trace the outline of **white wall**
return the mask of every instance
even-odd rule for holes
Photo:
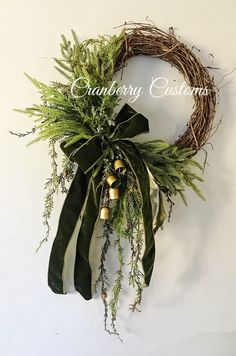
[[[123,299],[120,310],[119,326],[125,344],[103,332],[103,309],[99,300],[85,301],[77,294],[62,296],[54,295],[47,286],[47,263],[63,197],[58,198],[52,222],[53,229],[50,241],[35,255],[35,248],[45,232],[41,222],[43,183],[49,172],[46,144],[39,144],[26,149],[26,140],[19,140],[9,135],[8,130],[22,131],[30,129],[33,125],[30,119],[12,111],[13,107],[24,107],[37,101],[38,96],[35,90],[22,74],[24,70],[44,82],[60,78],[53,68],[52,57],[59,55],[60,33],[69,34],[71,28],[77,30],[81,38],[107,33],[113,34],[113,27],[127,20],[143,21],[148,14],[160,28],[166,29],[170,26],[176,27],[183,40],[202,49],[201,58],[210,63],[207,53],[213,53],[216,59],[214,64],[222,69],[215,73],[217,80],[236,66],[235,34],[235,1],[201,0],[162,1],[158,0],[142,1],[120,1],[44,0],[37,1],[23,0],[0,0],[0,84],[1,160],[0,267],[1,288],[0,295],[0,349],[3,356],[89,356],[94,355],[167,356],[232,356],[236,354],[236,311],[235,210],[236,206],[235,163],[235,81],[221,90],[221,105],[218,110],[217,119],[224,115],[223,121],[217,134],[211,140],[214,152],[208,146],[209,158],[203,186],[207,202],[202,202],[192,193],[188,192],[189,206],[187,210],[180,201],[176,201],[172,222],[166,226],[157,239],[157,257],[151,285],[145,292],[141,315],[127,312],[127,300]],[[144,101],[137,104],[150,117],[151,125],[159,127],[155,137],[167,138],[176,123],[176,112],[185,119],[189,109],[189,101],[182,97],[177,101],[153,101],[150,108],[145,107]],[[160,72],[169,75],[168,67],[158,62],[152,65],[156,75]],[[136,60],[134,64],[136,70],[143,68],[141,62]],[[155,117],[154,112],[160,113],[159,118]],[[234,78],[235,73],[225,79]],[[130,73],[136,73],[130,66]]]

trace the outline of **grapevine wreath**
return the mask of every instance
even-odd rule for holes
[[[40,93],[42,103],[19,111],[35,118],[35,125],[30,132],[16,134],[21,137],[30,134],[36,134],[36,138],[32,141],[49,140],[49,154],[52,160],[52,174],[45,184],[46,193],[43,219],[47,229],[46,237],[40,242],[47,241],[50,228],[49,221],[53,208],[54,194],[60,191],[67,193],[60,217],[58,229],[51,251],[48,274],[48,284],[55,293],[63,294],[67,292],[64,285],[63,274],[66,252],[73,235],[76,241],[74,256],[74,288],[87,300],[92,299],[92,288],[99,292],[105,308],[105,330],[118,335],[116,322],[119,299],[125,276],[124,268],[128,266],[128,284],[136,290],[134,300],[130,308],[137,311],[141,302],[144,287],[149,285],[152,273],[155,255],[155,246],[154,235],[162,225],[167,216],[164,205],[169,204],[169,213],[172,209],[173,196],[180,195],[185,202],[184,191],[186,187],[190,187],[202,198],[201,192],[195,183],[203,179],[196,174],[196,168],[201,170],[202,166],[192,158],[201,149],[208,140],[213,130],[213,120],[215,113],[217,88],[212,77],[191,49],[176,37],[172,28],[166,33],[152,24],[126,23],[119,35],[106,36],[85,40],[81,42],[73,30],[73,42],[62,36],[61,52],[62,58],[56,60],[56,69],[66,78],[64,82],[52,82],[46,85],[28,76]],[[148,119],[127,104],[117,110],[120,99],[118,92],[109,93],[105,92],[99,95],[81,96],[81,87],[72,87],[77,78],[82,78],[93,87],[103,88],[108,86],[116,73],[121,72],[130,58],[141,54],[164,60],[177,68],[190,88],[207,88],[207,96],[193,91],[195,105],[186,130],[173,145],[159,139],[141,143],[137,143],[130,139],[149,131]],[[90,241],[95,230],[95,224],[102,224],[103,243],[95,286],[91,281],[92,276],[89,258]],[[106,262],[106,256],[111,245],[117,258],[117,271],[110,282]],[[58,169],[57,144],[63,151],[62,170]],[[129,261],[125,261],[124,241],[130,245]],[[151,199],[150,191],[154,189],[155,197]],[[66,184],[72,181],[68,190]]]

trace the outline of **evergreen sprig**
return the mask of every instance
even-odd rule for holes
[[[108,129],[114,125],[114,110],[120,100],[117,94],[111,95],[107,94],[101,95],[86,95],[86,100],[81,99],[83,89],[77,88],[76,93],[72,93],[71,86],[79,77],[85,85],[98,88],[107,86],[111,81],[114,74],[114,66],[122,44],[123,35],[110,37],[106,36],[99,37],[97,40],[87,40],[80,42],[76,33],[72,30],[73,43],[62,36],[61,51],[62,59],[55,58],[56,68],[67,80],[67,84],[52,82],[48,85],[41,82],[27,74],[25,74],[38,90],[41,97],[41,104],[34,105],[23,110],[17,110],[35,119],[35,125],[34,132],[37,136],[31,143],[43,140],[52,139],[55,141],[64,141],[69,145],[76,142],[82,138],[86,139],[95,135],[103,135]]]
[[[175,145],[171,145],[161,140],[156,140],[154,141],[147,142],[140,144],[136,144],[142,156],[154,178],[156,183],[162,191],[171,195],[175,195],[179,194],[186,205],[187,203],[184,195],[184,191],[186,187],[192,188],[198,196],[205,200],[205,198],[195,182],[198,181],[202,182],[203,180],[200,176],[193,172],[193,168],[196,168],[202,171],[203,169],[199,163],[192,158],[196,152],[190,148],[179,148]]]

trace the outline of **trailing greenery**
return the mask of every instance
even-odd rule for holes
[[[127,175],[127,184],[125,192],[117,204],[116,209],[114,212],[114,222],[113,220],[114,229],[118,235],[129,241],[131,249],[131,258],[129,264],[130,268],[129,277],[129,283],[136,291],[136,297],[134,302],[130,305],[130,309],[134,310],[138,310],[137,307],[141,304],[142,296],[142,291],[144,287],[144,276],[140,265],[141,263],[143,243],[144,243],[143,238],[142,209],[142,199],[134,176],[131,170],[128,170]],[[123,257],[120,253],[120,259]]]
[[[100,292],[103,297],[104,309],[104,320],[105,330],[112,334],[116,334],[122,342],[116,326],[117,313],[119,306],[120,297],[124,280],[123,268],[126,263],[124,253],[123,243],[125,240],[129,242],[131,250],[131,256],[128,264],[130,268],[128,281],[130,286],[135,290],[136,294],[135,300],[129,305],[132,311],[140,311],[137,306],[140,306],[142,299],[142,292],[145,287],[144,276],[141,265],[144,240],[144,236],[142,220],[142,201],[138,187],[134,176],[131,170],[127,167],[126,175],[123,177],[121,194],[120,198],[111,208],[112,217],[109,221],[104,223],[103,232],[104,244],[102,250],[99,269],[99,274],[95,283],[95,290],[97,291],[100,284]],[[111,235],[116,231],[116,239],[114,243],[114,247],[117,252],[118,268],[115,275],[115,279],[109,297],[108,292],[110,284],[105,264],[106,255],[111,244],[110,245]],[[107,321],[110,315],[111,320],[110,324],[111,328],[107,328]],[[108,296],[109,302],[107,300]]]
[[[46,233],[45,237],[41,240],[37,249],[36,248],[37,253],[43,243],[48,241],[48,239],[51,227],[50,226],[50,220],[54,205],[54,198],[56,193],[57,195],[60,190],[62,194],[63,193],[67,193],[68,190],[67,185],[74,177],[74,168],[75,164],[68,159],[65,155],[62,160],[62,169],[60,173],[58,171],[57,154],[55,145],[55,141],[51,139],[49,142],[49,155],[51,159],[51,176],[46,180],[44,188],[46,192],[44,199],[43,223],[46,227]]]
[[[122,246],[122,238],[123,237],[118,234],[117,233],[117,238],[114,244],[114,246],[117,250],[118,263],[119,265],[118,269],[116,273],[115,280],[112,290],[112,298],[109,304],[109,306],[111,313],[111,319],[112,333],[113,333],[119,336],[119,333],[116,327],[116,322],[118,305],[119,305],[120,296],[122,289],[123,281],[124,277],[123,273],[124,259],[124,250]]]
[[[107,321],[109,314],[108,304],[106,299],[107,297],[108,290],[110,286],[109,278],[107,272],[105,264],[106,258],[107,253],[110,246],[110,241],[111,235],[113,231],[111,224],[109,220],[105,221],[104,220],[103,229],[103,233],[101,237],[104,239],[104,243],[102,249],[100,259],[100,264],[98,268],[99,270],[99,274],[94,286],[95,287],[95,291],[98,292],[98,289],[101,284],[101,298],[103,302],[104,306],[104,330],[111,334],[112,333],[108,327],[107,325]]]

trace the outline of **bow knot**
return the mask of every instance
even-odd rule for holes
[[[105,135],[103,135],[101,139],[102,140],[102,144],[106,147],[107,145],[108,147],[110,143],[110,139],[109,136]]]

